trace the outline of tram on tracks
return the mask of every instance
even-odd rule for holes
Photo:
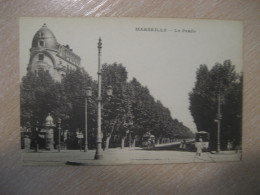
[[[155,136],[153,135],[149,132],[145,133],[142,137],[142,142],[141,144],[143,148],[147,148],[150,149],[154,147],[155,145]]]

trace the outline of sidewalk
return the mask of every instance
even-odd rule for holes
[[[239,153],[231,152],[227,152],[216,154],[204,153],[200,156],[196,156],[195,152],[177,151],[164,151],[144,150],[140,148],[128,148],[122,149],[118,148],[114,148],[103,152],[103,159],[98,160],[94,160],[95,150],[90,150],[86,152],[77,150],[61,150],[61,152],[53,151],[46,151],[42,150],[38,152],[28,152],[22,151],[23,164],[27,166],[53,166],[76,165],[115,165],[138,164],[157,164],[180,163],[207,162],[239,161],[241,157]]]

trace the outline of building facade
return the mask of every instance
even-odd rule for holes
[[[36,73],[36,74],[40,71],[44,71],[49,72],[52,77],[57,81],[61,81],[62,77],[65,76],[66,72],[71,70],[75,70],[80,67],[81,58],[73,52],[73,50],[67,45],[62,45],[57,42],[56,38],[50,29],[49,29],[45,23],[36,33],[33,37],[32,46],[30,50],[30,58],[27,71],[31,71]]]

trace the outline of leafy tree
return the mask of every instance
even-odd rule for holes
[[[225,103],[222,109],[223,114],[222,125],[223,129],[223,133],[221,135],[221,139],[222,145],[226,146],[228,142],[232,142],[234,146],[234,147],[239,146],[241,145],[242,131],[242,87],[243,79],[242,74],[239,79],[240,80],[238,80],[232,84],[232,86],[225,96]]]
[[[133,128],[135,133],[140,139],[145,133],[149,132],[155,135],[158,144],[167,138],[169,140],[174,138],[178,135],[178,132],[181,132],[180,136],[185,137],[189,137],[193,135],[189,129],[183,125],[180,125],[180,122],[177,120],[172,118],[169,109],[164,106],[159,100],[155,101],[153,97],[151,96],[147,87],[143,87],[134,77],[130,83],[133,87],[134,91],[134,95],[132,108],[133,108],[134,123]]]
[[[134,92],[134,99],[132,107],[133,107],[133,113],[134,117],[133,120],[134,124],[135,134],[140,137],[147,132],[147,129],[149,126],[150,113],[151,109],[149,111],[149,102],[148,102],[151,97],[149,97],[149,90],[141,85],[134,77],[133,80],[129,83],[133,86]]]
[[[131,92],[131,87],[127,82],[127,72],[125,68],[120,64],[115,63],[110,65],[105,63],[102,67],[102,81],[103,89],[105,89],[109,86],[113,86],[113,96],[109,100],[109,102],[104,102],[103,128],[106,141],[106,149],[108,149],[111,138],[114,132],[116,135],[121,137],[121,147],[124,148],[124,143],[128,130],[129,124],[131,124],[132,113],[131,109],[132,95],[131,97],[132,90]],[[103,91],[103,98],[105,95],[105,91]]]
[[[20,97],[21,105],[21,126],[25,127],[30,128],[34,127],[37,120],[40,124],[44,123],[47,115],[52,112],[59,107],[59,99],[58,95],[61,88],[60,83],[54,81],[49,73],[44,71],[41,71],[37,73],[28,72],[27,75],[22,78],[21,89],[21,99]]]
[[[192,135],[189,129],[176,119],[172,118],[169,109],[164,106],[160,101],[155,101],[147,87],[143,86],[134,78],[129,82],[127,80],[127,72],[125,67],[120,64],[115,63],[111,64],[104,64],[102,67],[102,93],[103,101],[102,122],[103,138],[106,143],[104,148],[108,149],[109,145],[125,147],[126,139],[132,135],[134,144],[137,137],[140,140],[145,133],[149,132],[155,135],[159,143],[163,139],[170,139],[176,137],[188,137]],[[56,123],[58,118],[62,118],[62,130],[68,130],[70,137],[69,148],[77,148],[76,132],[80,130],[83,134],[85,130],[85,87],[91,87],[93,92],[92,97],[88,98],[88,140],[89,148],[94,148],[96,144],[97,114],[97,82],[92,80],[88,73],[82,69],[78,69],[75,71],[69,71],[64,77],[61,82],[55,82],[47,72],[40,72],[36,75],[30,71],[22,80],[21,87],[21,126],[29,128],[34,127],[37,120],[40,124],[44,124],[46,116],[51,113]],[[106,97],[106,88],[111,85],[113,88],[113,97]],[[128,145],[133,144],[129,142]]]
[[[237,132],[241,132],[241,117],[236,117],[241,115],[241,109],[242,101],[241,97],[242,91],[242,80],[240,79],[240,75],[236,73],[234,64],[233,66],[230,60],[226,60],[222,65],[218,63],[209,71],[206,65],[201,65],[196,74],[197,79],[194,87],[192,91],[189,95],[190,103],[190,110],[198,130],[199,131],[205,131],[210,133],[210,146],[212,150],[216,148],[217,125],[214,121],[216,118],[218,103],[218,94],[221,98],[221,110],[223,118],[221,125],[221,147],[225,149],[225,142],[229,141],[233,141],[234,145],[237,145],[239,142],[239,137],[240,133],[234,133]],[[236,129],[235,131],[234,126]]]
[[[93,92],[93,96],[88,98],[88,106],[87,110],[88,124],[88,142],[91,148],[95,146],[95,139],[96,135],[95,131],[97,118],[97,85],[92,79],[87,72],[81,69],[76,69],[78,70],[68,72],[61,82],[62,88],[61,92],[61,96],[60,107],[54,112],[61,117],[63,121],[64,128],[67,128],[70,132],[72,134],[76,135],[76,131],[80,131],[85,134],[85,91],[87,87],[91,87]]]

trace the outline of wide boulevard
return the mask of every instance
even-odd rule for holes
[[[55,166],[60,165],[58,166],[89,165],[112,165],[135,164],[153,164],[176,163],[183,163],[206,162],[235,161],[241,160],[241,152],[233,151],[222,151],[217,154],[213,154],[208,152],[204,152],[198,157],[195,152],[184,151],[180,151],[176,150],[176,143],[174,144],[155,145],[157,146],[152,149],[144,149],[136,147],[134,148],[113,148],[103,152],[103,159],[98,160],[94,160],[95,150],[88,150],[87,152],[76,150],[61,150],[61,152],[57,152],[57,150],[52,151],[40,150],[37,152],[33,151],[26,151],[22,150],[23,164],[31,166]]]

